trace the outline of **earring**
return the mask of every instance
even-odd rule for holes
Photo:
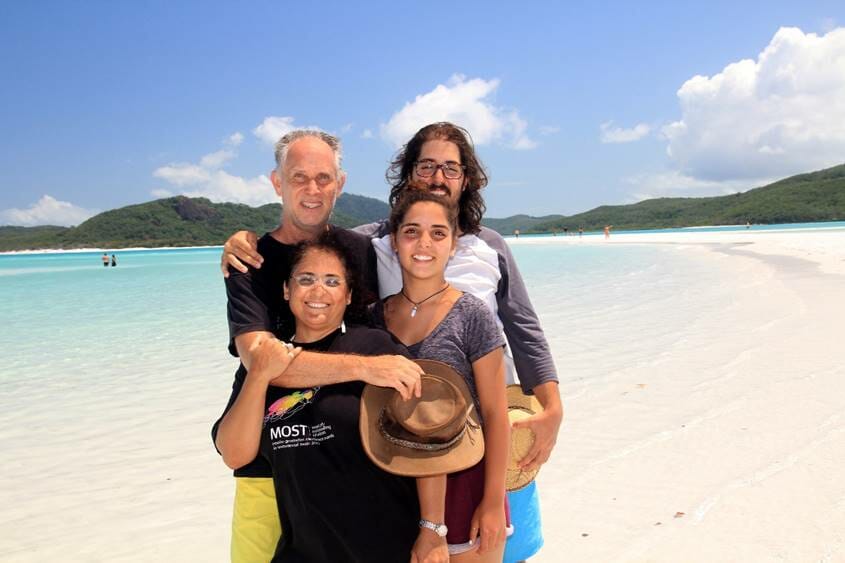
[[[346,333],[346,328],[345,321],[342,320],[340,327],[342,335]]]

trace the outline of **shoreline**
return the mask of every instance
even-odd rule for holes
[[[746,235],[790,233],[826,232],[845,231],[842,221],[826,221],[828,222],[806,223],[807,227],[786,227],[793,224],[771,225],[757,224],[748,229],[741,225],[715,225],[632,231],[611,232],[611,241],[619,237],[671,237],[675,235]],[[24,255],[88,253],[105,252],[109,253],[143,251],[222,248],[224,245],[201,245],[197,246],[159,247],[131,247],[115,249],[94,247],[75,249],[37,249],[0,251],[0,255]],[[510,234],[501,236],[510,244],[523,244],[527,241],[551,242],[556,241],[566,242],[572,239],[585,240],[576,233],[564,235],[561,231],[557,236],[547,232],[542,234],[525,233],[521,237]],[[583,234],[590,240],[603,237],[602,231],[590,231]],[[704,231],[707,229],[738,229],[734,230]],[[834,222],[836,226],[825,226]]]

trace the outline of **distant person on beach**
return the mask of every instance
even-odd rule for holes
[[[108,267],[110,262],[109,257],[107,253],[104,253],[101,259],[104,267]]]
[[[111,256],[111,266],[116,268],[117,264],[116,258],[114,254],[113,253]]]
[[[604,228],[604,237],[605,239],[609,239],[610,235],[610,232],[612,228],[612,225],[605,225]]]
[[[509,247],[499,233],[480,225],[485,207],[480,191],[487,183],[487,177],[466,130],[444,121],[424,127],[401,149],[388,170],[387,176],[392,186],[389,199],[392,207],[412,182],[420,182],[432,192],[451,201],[459,210],[457,249],[455,255],[448,263],[445,275],[450,284],[483,300],[497,316],[508,342],[506,352],[507,376],[511,382],[517,375],[524,391],[537,395],[543,411],[531,416],[518,425],[531,429],[536,436],[534,445],[520,463],[526,470],[540,466],[547,461],[554,446],[563,415],[555,369],[550,350]],[[530,557],[542,546],[537,487],[534,482],[516,493],[509,493],[515,532],[507,542],[505,561],[516,561]],[[397,293],[401,287],[401,270],[389,242],[389,231],[386,220],[356,228],[376,238],[373,242],[379,255],[378,266],[380,296]],[[259,268],[262,258],[255,246],[253,233],[241,231],[226,241],[221,262],[225,271],[230,267],[243,271],[247,269],[243,262]]]
[[[270,385],[277,372],[272,354],[254,356],[248,372],[239,371],[228,404],[212,435],[227,465],[236,470],[252,462],[257,455],[270,465],[277,512],[283,532],[270,561],[338,562],[343,561],[410,561],[417,537],[432,533],[419,527],[420,514],[426,515],[441,502],[433,495],[421,495],[424,504],[421,511],[415,478],[394,475],[374,465],[365,453],[359,432],[359,411],[364,382],[354,380],[322,386],[313,380],[289,386]],[[347,262],[346,245],[338,239],[339,230],[332,230],[297,246],[290,260],[290,277],[283,285],[283,296],[295,320],[278,334],[293,344],[288,355],[297,356],[299,350],[360,355],[407,355],[408,351],[385,331],[351,323],[364,320],[357,274]],[[277,347],[272,341],[266,339],[260,346]]]
[[[519,238],[520,234],[520,230],[519,229],[515,229],[517,230],[514,230],[514,236],[517,238]]]
[[[564,227],[563,230],[563,232],[564,236],[568,236],[568,227]]]
[[[353,380],[395,388],[405,397],[418,394],[421,368],[409,359],[396,354],[367,357],[346,353],[328,354],[307,350],[293,357],[289,348],[277,338],[277,334],[292,334],[295,323],[291,308],[279,289],[291,274],[291,261],[298,243],[316,238],[326,232],[333,232],[346,249],[352,268],[364,274],[358,297],[364,302],[374,299],[376,290],[375,255],[368,237],[327,224],[332,210],[346,180],[341,165],[341,145],[339,139],[326,133],[310,130],[295,130],[281,138],[275,148],[276,167],[270,175],[273,188],[284,203],[279,227],[263,236],[256,244],[264,262],[260,268],[227,271],[226,285],[230,334],[229,352],[240,357],[241,362],[235,382],[246,374],[254,362],[274,368],[276,378],[268,376],[271,385],[292,388],[301,388]],[[232,529],[231,556],[233,562],[269,561],[275,552],[281,534],[270,465],[262,456],[235,469],[236,483]]]
[[[578,234],[579,238],[583,236],[583,228],[579,227],[578,232]]]

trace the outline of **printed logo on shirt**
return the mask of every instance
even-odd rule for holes
[[[266,416],[264,418],[264,425],[286,419],[293,415],[312,402],[320,388],[316,387],[303,391],[296,391],[277,400],[268,407]]]
[[[304,446],[318,446],[323,442],[335,438],[331,425],[320,423],[313,426],[301,424],[287,424],[270,426],[269,435],[271,444],[274,451],[289,448],[294,448]]]

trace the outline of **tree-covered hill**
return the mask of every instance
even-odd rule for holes
[[[735,194],[715,197],[689,198],[661,198],[642,201],[633,205],[602,206],[580,214],[533,224],[520,229],[524,232],[546,232],[568,228],[571,232],[581,227],[587,230],[599,230],[605,225],[612,225],[617,229],[648,229],[712,225],[789,223],[845,220],[845,164],[823,170],[791,177],[766,186]]]
[[[502,219],[487,218],[483,223],[503,234],[511,234],[516,228],[525,233],[584,229],[594,231],[611,224],[617,229],[643,229],[753,223],[757,224],[845,220],[845,164],[831,168],[791,177],[747,192],[717,197],[652,199],[629,205],[603,206],[572,216],[551,215],[542,217],[518,215]],[[211,202],[207,199],[178,196],[108,211],[95,216],[76,227],[0,227],[0,251],[51,248],[108,248],[211,245],[222,244],[229,235],[238,229],[249,229],[262,233],[277,227],[281,212],[281,205],[271,204],[255,208],[240,204]],[[388,217],[389,208],[385,202],[364,196],[343,193],[337,202],[332,222],[341,226],[350,227]]]
[[[0,251],[48,248],[68,249],[97,247],[108,248],[221,245],[229,235],[240,229],[249,229],[261,233],[271,230],[278,225],[281,212],[281,204],[270,204],[255,208],[243,204],[213,203],[207,199],[177,196],[103,212],[74,227],[0,227]],[[350,194],[342,194],[336,204],[332,222],[341,226],[349,227],[377,220],[388,215],[387,203],[371,198]]]

